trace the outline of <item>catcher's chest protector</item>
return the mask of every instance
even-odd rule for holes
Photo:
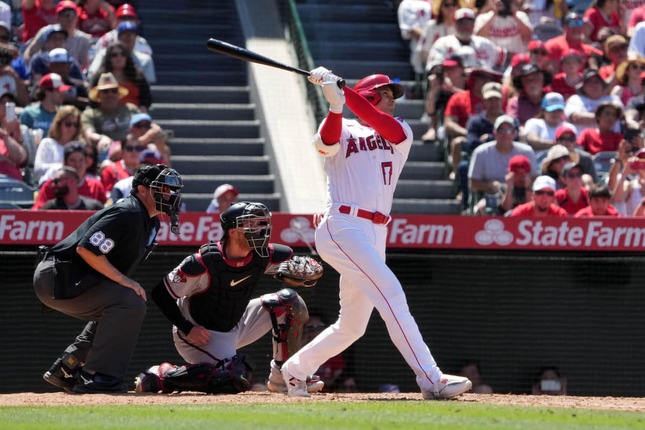
[[[251,261],[243,267],[234,267],[226,263],[224,258],[219,251],[216,244],[206,244],[200,250],[202,260],[210,275],[211,282],[207,290],[190,298],[190,313],[196,322],[208,329],[216,331],[227,332],[236,326],[243,314],[258,284],[260,278],[264,273],[269,263],[269,257],[261,257],[256,253],[252,253]]]

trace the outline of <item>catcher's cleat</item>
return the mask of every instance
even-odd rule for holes
[[[44,373],[43,378],[45,381],[68,392],[72,392],[74,386],[78,381],[77,377],[78,375],[78,369],[71,369],[63,363],[63,358],[61,357],[56,360],[49,370]]]
[[[123,393],[127,392],[127,388],[122,379],[107,375],[98,373],[92,374],[82,371],[79,376],[79,381],[73,388],[73,392],[79,394],[110,394]]]
[[[268,379],[267,386],[268,390],[275,393],[287,393],[287,387],[279,369],[272,360],[271,367],[271,372]],[[309,375],[306,380],[307,390],[308,393],[316,393],[321,391],[324,387],[324,383],[318,375]]]
[[[287,395],[294,397],[310,397],[310,394],[308,392],[306,381],[297,378],[292,376],[288,371],[285,365],[283,365],[281,371],[285,384],[287,388]]]
[[[423,398],[427,400],[447,400],[462,394],[468,391],[472,388],[472,384],[470,380],[464,377],[456,376],[447,374],[443,374],[440,380],[436,383],[433,386],[430,390],[423,391]]]

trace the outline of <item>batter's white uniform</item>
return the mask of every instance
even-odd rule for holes
[[[416,323],[408,308],[405,294],[399,281],[385,263],[387,227],[357,216],[359,209],[363,214],[377,212],[389,216],[397,182],[408,156],[413,139],[412,131],[406,121],[399,120],[407,138],[397,146],[388,142],[373,129],[354,120],[343,119],[340,148],[336,154],[325,159],[325,167],[328,177],[328,201],[326,214],[316,231],[315,241],[317,249],[322,258],[340,273],[340,312],[339,319],[287,361],[290,375],[303,380],[329,358],[341,353],[365,333],[372,310],[376,308],[386,324],[390,337],[416,375],[418,384],[422,390],[429,390],[442,374],[424,341]]]

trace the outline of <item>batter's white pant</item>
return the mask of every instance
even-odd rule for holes
[[[345,350],[365,333],[373,308],[377,309],[385,323],[391,339],[415,374],[417,382],[422,391],[431,389],[433,382],[441,379],[441,372],[427,346],[409,309],[404,291],[399,281],[385,263],[386,226],[374,224],[369,220],[332,212],[325,217],[316,231],[315,241],[317,250],[323,259],[340,273],[340,318],[287,361],[290,375],[305,381],[306,376],[314,373],[323,362]]]

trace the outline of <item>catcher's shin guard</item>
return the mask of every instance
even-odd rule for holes
[[[217,365],[210,363],[202,363],[187,365],[175,368],[160,378],[160,388],[163,392],[184,391],[194,391],[212,394],[233,394],[249,390],[253,366],[249,358],[243,354],[239,354],[227,361]]]
[[[292,289],[286,288],[274,293],[266,294],[261,297],[263,307],[270,313],[273,329],[273,358],[280,365],[301,348],[302,338],[302,328],[309,318],[308,310],[304,300]],[[279,324],[276,319],[286,313],[283,324]]]

